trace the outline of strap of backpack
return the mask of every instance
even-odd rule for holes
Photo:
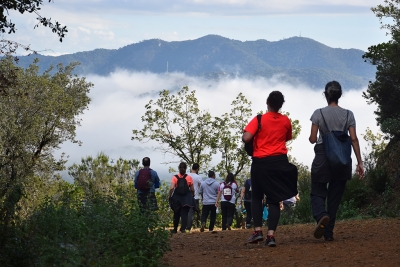
[[[348,109],[347,112],[346,121],[344,127],[343,132],[348,132],[346,130],[346,126],[348,121],[348,117],[349,111]]]
[[[256,135],[261,128],[261,122],[262,114],[258,114],[257,116],[258,126],[257,130],[255,134]]]
[[[320,112],[322,116],[325,126],[328,131],[329,133],[330,131],[327,125],[325,120],[321,109],[320,108]]]

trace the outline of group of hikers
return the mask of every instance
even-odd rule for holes
[[[172,176],[168,199],[170,206],[174,213],[172,233],[177,233],[180,220],[181,224],[180,232],[190,231],[193,221],[194,213],[198,212],[200,199],[202,199],[201,224],[200,232],[204,232],[208,216],[210,216],[209,231],[214,232],[217,209],[222,212],[222,230],[231,230],[235,211],[236,193],[240,193],[239,197],[246,210],[246,227],[254,227],[254,231],[247,241],[249,243],[256,243],[264,240],[264,235],[262,230],[264,205],[268,205],[267,233],[265,239],[265,246],[276,247],[275,233],[280,217],[282,208],[285,204],[289,208],[299,199],[297,187],[297,167],[288,161],[286,142],[292,139],[292,126],[289,118],[279,112],[285,101],[283,94],[279,91],[272,91],[267,98],[267,112],[252,119],[243,130],[242,141],[251,145],[252,150],[251,154],[252,158],[250,176],[240,191],[232,173],[228,173],[222,183],[216,182],[214,171],[208,171],[208,177],[204,181],[198,174],[200,164],[194,163],[190,173],[186,174],[187,166],[183,161],[179,165],[179,174]],[[311,117],[311,129],[309,140],[311,144],[315,144],[314,148],[315,156],[311,166],[311,203],[312,215],[316,222],[314,237],[318,239],[324,237],[325,241],[334,241],[333,232],[338,208],[345,189],[346,183],[352,176],[351,147],[355,154],[357,160],[356,173],[361,180],[364,174],[359,144],[356,132],[356,122],[352,111],[343,108],[338,105],[339,99],[342,95],[341,85],[336,81],[326,83],[324,95],[328,105],[314,111]],[[138,191],[138,200],[141,207],[156,207],[155,189],[159,187],[159,178],[156,172],[150,169],[150,159],[146,156],[142,162],[144,168],[137,172],[135,176],[135,187]]]

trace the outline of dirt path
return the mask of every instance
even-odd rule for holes
[[[335,241],[326,243],[323,239],[316,240],[312,235],[314,224],[308,224],[279,226],[276,234],[277,248],[264,247],[264,243],[254,244],[246,244],[246,240],[251,234],[253,230],[236,230],[213,233],[206,231],[202,233],[195,230],[188,234],[176,234],[172,236],[171,241],[172,251],[164,255],[163,262],[170,267],[213,267],[282,266],[314,266],[325,267],[348,266],[353,267],[360,266],[395,267],[400,266],[400,218],[393,219],[375,219],[339,222],[335,226]]]

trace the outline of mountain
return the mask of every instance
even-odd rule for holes
[[[356,49],[348,49],[332,48],[309,38],[295,37],[272,42],[266,40],[248,41],[243,42],[226,38],[216,35],[209,35],[193,40],[169,42],[157,39],[146,40],[117,49],[98,49],[53,57],[40,55],[20,57],[19,66],[27,67],[35,57],[39,58],[39,65],[43,71],[51,65],[66,64],[77,61],[82,64],[76,68],[76,73],[80,75],[94,74],[105,76],[119,69],[124,69],[132,71],[160,73],[171,72],[183,72],[189,75],[206,77],[214,79],[225,77],[253,77],[260,76],[268,78],[277,75],[278,79],[295,84],[304,83],[313,88],[321,88],[330,80],[338,80],[344,88],[358,88],[366,86],[369,80],[373,79],[376,71],[375,67],[365,62],[362,58],[364,51]]]

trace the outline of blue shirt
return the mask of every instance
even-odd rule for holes
[[[152,169],[150,169],[151,175],[151,187],[149,191],[150,192],[155,192],[155,189],[160,187],[160,180],[158,175],[157,172]],[[135,175],[134,184],[136,189],[137,180],[139,175],[140,170],[136,172]],[[144,191],[138,190],[138,193],[142,193]],[[145,167],[142,169],[148,168],[150,167]]]

